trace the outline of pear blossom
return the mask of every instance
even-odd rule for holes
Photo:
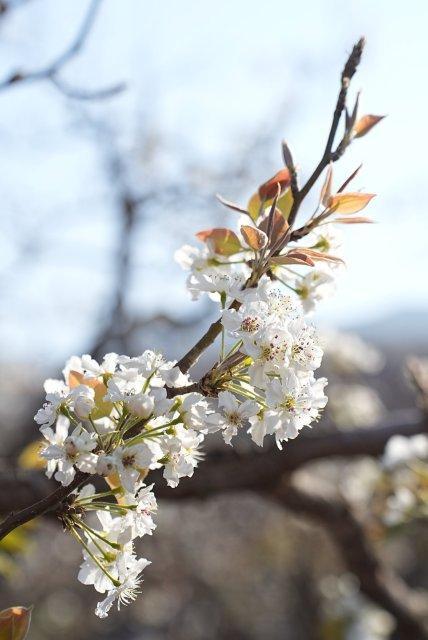
[[[275,433],[278,447],[282,441],[295,438],[303,427],[308,425],[317,418],[320,410],[325,406],[327,399],[323,393],[323,389],[327,381],[324,377],[316,380],[312,377],[308,380],[303,380],[292,370],[286,370],[281,379],[276,378],[269,382],[266,388],[266,401],[269,407],[277,412],[277,423],[275,427]]]
[[[207,292],[213,300],[219,300],[222,295],[228,300],[232,300],[236,298],[241,289],[243,288],[247,278],[246,274],[242,271],[234,271],[224,268],[210,268],[202,272],[192,273],[189,277],[187,283],[187,287],[192,296],[192,300],[197,300],[202,292]]]
[[[57,420],[55,433],[51,427],[42,427],[42,433],[49,444],[42,450],[40,455],[48,461],[47,466],[46,475],[50,478],[55,473],[55,479],[65,486],[69,485],[72,481],[76,472],[75,467],[76,467],[87,473],[94,473],[96,469],[97,457],[95,454],[91,453],[97,444],[93,433],[89,433],[83,429],[82,425],[77,426],[69,436],[69,429],[70,423],[69,419],[64,416],[60,415]]]
[[[275,432],[275,427],[278,421],[277,412],[267,410],[258,413],[258,414],[249,417],[250,426],[248,432],[251,436],[253,442],[259,446],[263,446],[265,435],[273,435]]]
[[[311,233],[307,236],[305,244],[311,248],[320,252],[340,257],[343,243],[343,235],[333,223],[328,223],[311,231]],[[333,268],[335,264],[340,265],[340,263],[334,263]]]
[[[191,429],[187,429],[178,424],[174,429],[174,434],[170,437],[164,435],[161,441],[161,446],[164,456],[164,470],[163,475],[169,486],[176,487],[181,477],[191,477],[201,458],[199,447],[204,438],[203,434],[197,433]]]
[[[317,333],[314,327],[306,324],[302,318],[292,322],[289,326],[289,330],[292,336],[292,343],[290,351],[290,361],[298,370],[305,371],[315,370],[320,367],[323,354],[323,350],[320,345]]]
[[[199,431],[204,432],[206,419],[208,411],[208,404],[202,394],[198,393],[191,393],[186,395],[182,401],[176,409],[185,427]]]
[[[121,483],[126,491],[133,492],[142,471],[150,466],[155,461],[155,453],[148,443],[142,443],[129,446],[121,446],[117,447],[112,455],[112,459],[120,479]]]
[[[120,585],[109,590],[107,597],[102,601],[98,603],[95,612],[98,617],[105,618],[115,601],[117,601],[117,607],[119,611],[122,604],[126,605],[135,600],[140,592],[140,584],[142,580],[141,573],[151,562],[144,558],[134,559],[130,563],[130,560],[123,557],[117,561],[119,575],[123,580]]]
[[[73,388],[70,395],[72,400],[72,407],[74,412],[79,419],[84,420],[88,418],[95,405],[95,393],[94,389],[83,384]]]
[[[46,399],[34,418],[47,442],[41,454],[47,462],[46,474],[68,487],[80,469],[79,480],[88,481],[90,473],[99,475],[97,482],[70,491],[58,514],[64,526],[82,546],[83,557],[77,579],[103,595],[95,610],[96,615],[105,619],[112,607],[128,604],[139,595],[143,571],[151,562],[136,555],[135,539],[154,533],[157,505],[153,483],[145,485],[146,477],[156,468],[170,487],[177,487],[182,477],[191,477],[204,456],[202,448],[205,438],[218,431],[229,446],[238,433],[261,447],[268,436],[274,438],[278,448],[315,422],[328,401],[324,391],[328,379],[314,377],[324,353],[316,329],[305,320],[319,301],[333,293],[339,267],[326,256],[340,251],[340,240],[328,217],[340,209],[330,204],[332,179],[331,166],[320,201],[326,209],[317,211],[297,229],[294,225],[297,209],[314,181],[309,179],[296,201],[289,148],[284,142],[283,155],[287,166],[259,187],[247,210],[223,200],[223,204],[241,213],[236,231],[224,228],[196,234],[205,244],[201,249],[186,245],[174,253],[176,261],[188,272],[186,286],[194,301],[203,293],[219,304],[221,317],[180,361],[168,360],[162,353],[149,349],[138,355],[107,353],[100,363],[89,354],[69,358],[63,370],[63,379],[45,381]],[[405,439],[398,436],[387,444],[383,464],[388,470],[416,458],[428,458],[428,435]],[[194,384],[186,371],[217,337],[219,347],[213,366]],[[348,369],[373,370],[378,359],[351,339],[347,361]],[[406,487],[390,499],[390,513],[403,513],[413,507],[414,494]],[[361,52],[362,40],[353,51],[347,65],[355,71]],[[346,117],[345,146],[352,141],[352,125]],[[286,207],[291,201],[293,195],[295,202],[287,221]],[[361,194],[363,207],[373,194]],[[346,198],[347,179],[339,193]],[[96,513],[98,524],[91,517]]]
[[[289,357],[291,352],[292,340],[292,335],[287,329],[278,329],[274,327],[268,327],[250,341],[245,341],[242,350],[254,360],[249,369],[249,373],[252,383],[258,387],[263,388],[269,378],[269,374],[274,374],[281,370],[288,365]]]
[[[151,535],[156,526],[153,520],[153,516],[157,511],[157,504],[156,499],[152,490],[154,485],[146,486],[142,483],[137,483],[135,491],[130,493],[126,491],[123,498],[123,503],[135,507],[134,509],[130,510],[121,518],[122,522],[122,527],[124,531],[130,531],[132,539],[146,535]]]
[[[118,355],[114,353],[109,353],[105,355],[101,365],[88,354],[85,354],[80,357],[76,356],[72,356],[67,362],[63,371],[64,378],[67,380],[71,370],[83,374],[85,378],[96,378],[104,375],[113,373],[116,367]]]
[[[218,414],[216,413],[210,415],[208,419],[210,424],[216,426],[218,430],[222,430],[224,439],[227,444],[231,444],[232,438],[237,435],[238,429],[243,427],[245,422],[251,417],[256,415],[259,410],[258,404],[252,400],[246,400],[240,403],[234,395],[227,391],[219,392],[218,401],[218,405],[222,412]]]
[[[54,423],[57,417],[59,409],[66,404],[70,391],[69,387],[63,382],[59,380],[47,379],[44,384],[44,389],[46,393],[46,401],[41,409],[39,409],[34,418],[37,424],[44,426],[52,426]]]
[[[330,267],[325,266],[323,267],[319,266],[310,270],[304,277],[299,277],[295,282],[294,287],[299,297],[305,313],[311,313],[315,308],[317,303],[322,300],[333,295],[336,287],[335,282],[335,278]]]
[[[409,437],[398,435],[394,436],[388,440],[382,460],[385,467],[389,469],[402,465],[412,460],[419,459],[421,460],[428,459],[428,436],[424,434],[419,434]]]

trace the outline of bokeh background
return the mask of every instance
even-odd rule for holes
[[[318,160],[327,135],[342,65],[354,42],[363,34],[369,42],[351,96],[362,87],[361,112],[389,115],[366,139],[356,141],[336,170],[338,182],[363,162],[357,186],[378,194],[369,211],[378,224],[345,230],[346,265],[336,298],[323,302],[315,319],[326,334],[330,405],[324,428],[368,427],[381,421],[390,412],[413,406],[414,398],[403,371],[407,354],[428,354],[428,282],[426,157],[428,97],[425,86],[427,2],[418,0],[402,3],[395,0],[308,0],[303,3],[187,0],[156,3],[143,0],[103,0],[82,50],[61,70],[62,91],[47,79],[18,83],[0,90],[0,180],[2,195],[0,222],[0,432],[3,459],[14,460],[37,433],[31,417],[40,401],[43,377],[57,375],[65,358],[74,353],[135,352],[157,347],[171,357],[181,356],[216,312],[211,302],[191,302],[172,252],[202,228],[233,223],[233,216],[216,203],[215,192],[243,203],[257,186],[281,167],[280,140],[286,138],[305,178]],[[199,505],[161,503],[156,535],[143,545],[153,564],[146,572],[144,595],[137,604],[101,623],[92,616],[93,593],[75,581],[79,552],[54,522],[39,524],[5,550],[0,581],[0,604],[36,604],[31,638],[175,639],[364,639],[390,637],[392,619],[363,599],[324,532],[251,494],[216,498]],[[15,71],[42,69],[72,43],[90,6],[86,0],[30,0],[0,3],[0,81]],[[344,491],[364,505],[380,471],[372,460],[349,464],[328,461],[303,472],[303,482],[325,483],[326,492]],[[417,586],[428,586],[428,575],[420,569],[424,529],[420,524],[389,540],[382,552]],[[89,99],[91,93],[122,82],[127,87],[114,95]]]

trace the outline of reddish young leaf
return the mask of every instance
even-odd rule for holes
[[[350,214],[355,213],[365,208],[370,201],[375,197],[375,194],[368,194],[356,192],[350,192],[346,193],[340,193],[330,197],[328,201],[328,206],[334,213]]]
[[[287,221],[282,214],[280,210],[276,208],[273,215],[273,224],[272,228],[270,241],[270,245],[273,246],[277,240],[285,234],[286,234],[289,229],[289,226]],[[268,230],[268,216],[266,216],[259,225],[258,228],[266,234]]]
[[[337,218],[332,220],[332,222],[336,223],[345,224],[358,224],[367,223],[371,223],[375,222],[371,219],[366,217],[351,217],[347,218]]]
[[[248,215],[251,217],[250,212],[244,208],[232,202],[225,199],[220,195],[216,193],[216,198],[217,198],[219,202],[228,208],[238,212],[241,213]]]
[[[332,162],[328,165],[325,181],[321,190],[320,197],[320,203],[326,207],[328,206],[328,202],[331,196],[332,187],[332,183],[333,169]]]
[[[262,201],[258,193],[255,193],[250,199],[247,206],[248,213],[255,223],[259,217],[260,213],[263,213],[265,209],[271,205],[276,194],[276,192],[273,197],[263,201],[263,208],[261,207]],[[288,218],[293,203],[293,199],[291,189],[287,188],[277,201],[277,207],[285,218]]]
[[[306,254],[299,250],[291,250],[286,254],[274,257],[270,259],[270,262],[277,265],[295,264],[299,264],[309,266],[314,266],[315,262]]]
[[[368,133],[372,128],[382,120],[386,116],[369,115],[365,115],[359,119],[356,123],[353,128],[353,132],[354,138],[362,137]]]
[[[290,186],[291,179],[289,170],[285,168],[279,171],[270,179],[261,185],[258,190],[259,197],[263,200],[268,200],[274,198],[277,193],[277,188],[278,182],[281,189],[281,193]]]
[[[20,606],[16,606],[0,611],[0,640],[23,640],[26,638],[30,624],[31,618],[31,613],[32,609]]]
[[[215,228],[202,231],[196,234],[196,237],[203,242],[207,243],[212,250],[219,255],[230,256],[242,250],[242,247],[238,237],[232,230],[225,228]]]
[[[243,237],[248,246],[255,251],[259,251],[265,247],[268,239],[266,234],[261,230],[251,226],[243,225],[240,229]]]
[[[299,247],[298,252],[303,253],[309,257],[314,261],[323,261],[336,263],[340,263],[344,264],[344,262],[341,258],[322,252],[309,248],[304,247],[303,249]]]

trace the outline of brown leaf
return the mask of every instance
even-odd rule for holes
[[[309,266],[314,266],[315,262],[306,254],[299,250],[291,250],[286,254],[274,257],[270,259],[270,262],[277,265],[295,264],[299,264]]]
[[[32,608],[27,608],[20,606],[13,606],[0,612],[0,640],[23,640],[26,638],[30,624]]]
[[[369,115],[365,115],[359,119],[356,123],[353,128],[353,132],[354,138],[362,137],[368,133],[371,129],[383,119],[385,118],[385,116]]]
[[[309,257],[314,261],[323,261],[336,263],[340,263],[344,264],[344,262],[341,258],[322,252],[309,248],[304,247],[303,249],[299,247],[298,251],[305,254]]]
[[[238,212],[241,213],[248,215],[251,217],[250,212],[246,209],[232,202],[225,199],[220,195],[216,193],[216,197],[219,202],[228,208]]]
[[[291,179],[289,170],[286,168],[284,168],[279,171],[270,179],[261,185],[258,190],[259,197],[263,200],[268,200],[274,198],[277,193],[278,186],[276,185],[280,184],[281,193],[290,186]]]
[[[248,246],[255,251],[259,251],[265,247],[268,239],[266,233],[254,227],[246,225],[242,225],[240,229],[243,237]]]
[[[375,197],[375,194],[368,194],[357,192],[350,192],[346,193],[340,193],[330,197],[328,201],[328,208],[332,210],[332,212],[338,213],[349,214],[355,213],[365,208],[370,201]]]
[[[271,241],[270,243],[272,247],[277,240],[285,234],[289,230],[289,226],[287,221],[284,217],[280,210],[276,208],[273,215],[273,223],[271,235]],[[266,216],[259,225],[258,228],[266,234],[268,229],[268,216]]]
[[[337,218],[332,220],[332,222],[336,223],[345,224],[358,224],[367,223],[371,223],[375,222],[371,219],[366,217],[351,217],[347,218]]]
[[[225,228],[214,228],[212,229],[202,231],[196,234],[196,237],[203,242],[207,243],[214,252],[220,255],[229,256],[237,253],[242,250],[242,247],[238,237],[232,230]]]

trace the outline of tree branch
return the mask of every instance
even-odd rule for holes
[[[15,513],[13,510],[0,525],[0,540],[2,539],[12,531],[18,527],[49,511],[56,510],[68,496],[88,478],[87,474],[77,471],[74,479],[71,484],[65,487],[60,485],[56,490],[37,502]]]
[[[221,317],[218,320],[212,323],[207,331],[193,347],[178,361],[177,365],[183,373],[186,373],[197,360],[200,356],[215,340],[222,330],[222,326]],[[240,305],[239,301],[235,300],[229,307],[231,309],[239,309]]]
[[[290,474],[304,465],[313,461],[335,457],[354,458],[362,456],[379,457],[383,452],[386,444],[393,435],[403,435],[408,437],[421,433],[428,433],[428,419],[417,409],[397,412],[381,425],[365,429],[346,430],[323,435],[306,437],[302,435],[298,438],[287,443],[282,451],[273,446],[270,450],[255,449],[244,455],[239,455],[235,449],[227,448],[210,454],[191,478],[184,478],[176,488],[171,489],[160,481],[159,472],[151,476],[156,483],[156,493],[159,498],[172,499],[205,499],[220,493],[230,493],[244,490],[257,491],[274,487],[285,474]]]
[[[87,40],[94,25],[102,0],[92,0],[92,1],[76,36],[69,46],[48,65],[39,69],[33,71],[17,70],[0,82],[0,92],[10,88],[19,84],[45,80],[50,81],[55,88],[68,97],[80,100],[99,99],[110,97],[120,92],[125,88],[125,84],[122,83],[96,90],[88,91],[84,91],[74,88],[59,78],[59,74],[62,70],[72,59],[78,55],[85,45]]]
[[[271,499],[300,516],[307,517],[322,524],[327,530],[337,545],[348,568],[359,580],[361,592],[392,615],[396,621],[397,638],[417,640],[428,640],[428,633],[420,618],[427,613],[426,599],[411,591],[403,581],[382,565],[367,537],[366,533],[345,501],[326,499],[317,495],[310,494],[290,485],[283,485],[270,494]],[[425,599],[425,607],[422,606]]]
[[[365,43],[364,38],[361,38],[354,46],[342,72],[341,79],[341,86],[334,111],[333,118],[327,141],[322,158],[313,172],[305,184],[298,192],[294,198],[293,203],[288,219],[291,228],[294,223],[301,204],[320,176],[323,171],[331,161],[336,161],[342,154],[345,149],[343,148],[342,153],[338,154],[338,149],[333,153],[333,146],[341,116],[346,104],[346,99],[350,81],[355,73],[360,62]]]
[[[325,168],[332,161],[337,160],[346,148],[343,144],[343,139],[335,153],[332,149],[341,115],[345,107],[347,93],[351,79],[355,73],[360,62],[365,42],[362,37],[354,46],[341,74],[341,87],[338,97],[328,138],[321,161],[300,191],[297,186],[297,178],[291,156],[286,143],[283,143],[284,160],[291,171],[293,186],[293,204],[288,219],[289,227],[292,227],[301,204]],[[177,364],[183,373],[187,372],[200,356],[215,340],[222,330],[221,318],[213,323],[202,337],[183,357]],[[235,300],[231,308],[239,308],[240,303]],[[278,241],[280,248],[277,253],[285,247]],[[289,239],[296,239],[297,235],[291,235]],[[339,147],[343,148],[340,154],[338,154]]]
[[[177,488],[171,489],[162,481],[156,483],[156,497],[170,500],[191,499],[205,499],[221,493],[228,493],[246,490],[260,491],[275,487],[283,476],[312,461],[336,456],[350,458],[361,456],[380,456],[389,438],[397,434],[408,436],[428,432],[428,421],[418,410],[408,410],[397,413],[382,425],[368,429],[359,429],[297,439],[288,443],[284,452],[274,448],[267,450],[254,450],[245,455],[238,455],[234,449],[224,448],[220,451],[212,452],[200,466],[193,477],[182,479]],[[41,492],[52,486],[47,480],[41,487],[40,472],[17,475],[0,468],[0,512],[5,513],[11,508],[17,508],[40,499]],[[0,526],[0,539],[19,525],[55,508],[74,490],[74,486],[59,488],[42,500],[8,517]],[[78,484],[91,478],[78,472]],[[161,480],[159,472],[154,472],[151,478]]]

